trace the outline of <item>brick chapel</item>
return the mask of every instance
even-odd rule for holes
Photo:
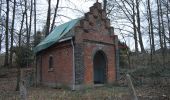
[[[102,8],[101,3],[97,2],[91,7],[89,12],[85,13],[83,17],[75,19],[63,24],[58,26],[41,42],[34,48],[36,54],[37,82],[46,85],[55,87],[56,86],[65,86],[69,87],[74,90],[82,88],[88,86],[94,86],[100,84],[112,84],[116,79],[118,63],[116,57],[117,56],[116,52],[118,48],[118,41],[117,37],[114,33],[114,29],[110,25],[110,20],[106,16],[106,12]]]

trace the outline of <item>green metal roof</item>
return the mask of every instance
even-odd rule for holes
[[[51,46],[56,43],[65,35],[70,31],[68,30],[71,30],[77,23],[80,19],[80,18],[76,19],[75,19],[60,25],[55,28],[46,38],[42,41],[33,49],[35,53],[36,53],[45,49]]]

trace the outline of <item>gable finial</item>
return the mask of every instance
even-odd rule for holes
[[[98,2],[98,0],[95,1]]]

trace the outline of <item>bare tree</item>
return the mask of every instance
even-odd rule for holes
[[[5,55],[4,66],[8,66],[9,62],[8,61],[8,57],[9,51],[8,53],[9,50],[8,45],[9,47],[9,42],[8,37],[9,39],[8,34],[9,25],[8,27],[9,20],[9,0],[6,0],[6,10],[7,8],[6,13],[6,18],[5,29],[6,27],[5,34],[5,52],[6,50]]]
[[[159,2],[160,7],[160,11],[161,25],[161,32],[163,39],[163,44],[164,48],[167,48],[166,43],[165,35],[166,37],[165,33],[164,22],[163,17],[162,4],[160,0]]]
[[[160,14],[160,0],[157,0],[157,11],[158,23],[158,27],[159,41],[161,49],[162,51],[163,49],[163,44],[162,40],[161,27]]]
[[[19,45],[17,46],[21,47],[21,41],[23,28],[24,20],[26,12],[25,9],[23,12],[22,5],[22,1],[21,3],[22,15],[21,26],[20,24],[20,29],[18,37],[19,41],[18,42]]]
[[[165,34],[164,30],[165,32],[164,27],[163,16],[162,12],[162,8],[161,1],[159,0],[157,0],[157,9],[158,23],[158,27],[159,37],[160,41],[159,39],[160,43],[161,50],[162,56],[162,63],[163,61],[162,66],[165,67],[165,55],[166,57],[165,52],[166,46],[165,41],[166,43],[165,38]]]
[[[22,12],[22,17],[20,29],[19,34],[19,43],[17,48],[23,48],[22,47],[21,43],[22,37],[22,33],[23,29],[24,19],[26,14],[26,10],[27,10],[25,6],[26,6],[26,4],[25,0],[24,1],[24,12],[22,6],[23,6],[22,2],[20,2],[21,4],[20,3]],[[20,75],[21,66],[17,65],[17,78],[16,91],[20,90],[19,89]],[[17,52],[21,52],[20,49],[18,49],[19,51]],[[16,53],[16,50],[15,51]],[[19,53],[18,54],[19,56]]]
[[[147,0],[147,5],[148,19],[149,29],[150,35],[151,39],[150,37],[151,41],[151,45],[150,43],[151,47],[151,51],[153,52],[154,55],[155,51],[155,43],[154,38],[153,25],[152,14],[150,4],[150,0]]]
[[[51,11],[51,0],[48,0],[48,7],[47,16],[45,30],[45,35],[47,36],[49,33],[50,23]]]
[[[0,0],[0,25],[2,29],[2,24],[1,26],[2,22],[1,12],[2,10],[2,0]],[[0,54],[1,52],[2,40],[2,31],[4,30],[1,30],[0,35]]]
[[[34,42],[36,38],[36,35],[38,35],[36,34],[36,0],[34,0]],[[35,44],[35,43],[34,44]],[[34,45],[35,46],[35,45]]]
[[[168,0],[167,1],[167,5],[169,5],[165,8],[167,8],[166,12],[166,16],[168,20],[168,26],[169,38],[169,46],[170,44],[170,15],[169,17],[170,9],[169,11],[170,7],[169,4],[170,6],[170,1]]]
[[[1,48],[2,44],[2,34],[0,34],[0,52],[1,54],[1,50],[2,46]]]
[[[30,44],[30,39],[31,31],[32,21],[32,17],[33,5],[33,0],[31,0],[31,7],[30,12],[30,16],[29,21],[30,19],[29,23],[29,27],[27,40],[27,46],[31,45]]]
[[[135,43],[135,52],[136,52],[140,51],[138,49],[138,40],[137,31],[137,27],[136,22],[137,24],[136,17],[136,12],[135,1],[133,0],[127,1],[129,0],[121,0],[119,1],[115,0],[118,5],[118,6],[123,12],[128,20],[133,26],[133,36]]]
[[[59,0],[57,0],[57,1],[54,14],[53,20],[51,26],[51,28],[50,33],[52,31],[54,26],[57,13],[58,6],[59,4]]]
[[[29,36],[30,38],[29,33],[28,20],[28,13],[27,0],[24,0],[24,4],[25,12],[25,20],[26,24],[25,22],[26,28],[26,43],[28,47],[29,44]]]
[[[10,65],[12,68],[12,62],[13,58],[12,54],[13,56],[13,41],[14,35],[13,37],[14,31],[15,15],[16,5],[16,0],[14,0],[14,1],[13,5],[14,3],[13,8],[13,13],[12,22],[11,35],[11,39],[10,52]]]
[[[169,17],[170,11],[170,0],[161,0],[162,5],[163,3],[162,7],[165,7],[161,9],[164,9],[163,13],[166,17],[167,20],[163,20],[165,21],[165,23],[167,23],[165,27],[167,26],[167,28],[168,36],[165,35],[164,38],[166,38],[169,42],[169,46],[170,44],[170,15]],[[168,22],[166,22],[166,21],[167,21]],[[165,31],[166,31],[166,30],[165,29]],[[165,33],[166,35],[166,32]]]
[[[155,50],[153,50],[155,47],[153,44],[152,39],[152,34],[151,36],[152,32],[151,33],[152,28],[151,25],[152,27],[152,21],[150,17],[152,17],[151,14],[150,4],[150,0],[148,0],[147,3],[147,14],[148,28],[149,38],[150,48],[151,52],[150,53],[150,65],[152,68],[153,56],[153,51]],[[154,46],[154,48],[152,47]]]
[[[140,17],[139,4],[140,3],[139,0],[136,0],[136,7],[137,13],[136,11],[137,15],[136,17],[137,19],[137,25],[138,27],[137,28],[139,40],[139,43],[141,48],[141,52],[143,52],[144,54],[145,51],[143,43],[141,30],[140,27],[141,27],[140,22]]]
[[[135,52],[136,52],[140,51],[138,49],[138,41],[136,27],[136,18],[135,20],[136,15],[135,8],[135,4],[134,0],[132,1],[133,5],[132,3],[132,9],[133,15],[132,13],[133,25],[134,36],[135,44]]]
[[[103,0],[103,8],[106,12],[107,4],[107,0]]]

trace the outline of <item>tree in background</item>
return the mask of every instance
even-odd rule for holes
[[[1,54],[1,50],[2,46],[1,48],[2,44],[2,34],[0,34],[0,52]]]
[[[163,46],[165,50],[167,48],[166,43],[166,42],[165,35],[166,37],[165,30],[165,26],[164,28],[165,23],[164,25],[163,13],[162,8],[163,10],[162,6],[162,2],[159,0],[160,9],[160,13],[161,23],[161,32],[163,39],[162,37],[163,41]]]
[[[27,37],[27,46],[30,47],[30,40],[32,27],[32,19],[33,5],[33,0],[31,0],[31,2],[30,7],[31,5],[30,10],[29,24],[29,25]]]
[[[107,0],[103,0],[103,8],[106,12],[107,6]]]
[[[45,28],[45,35],[47,36],[49,33],[50,25],[51,11],[51,0],[48,0],[48,7],[47,16]]]
[[[139,40],[139,42],[142,54],[143,53],[145,53],[145,49],[144,48],[142,36],[141,30],[140,26],[141,27],[140,14],[139,8],[140,2],[139,0],[136,0],[136,11],[137,17],[136,15],[137,23],[137,28]]]
[[[20,47],[22,43],[21,39],[22,40],[23,27],[25,26],[23,26],[24,24],[24,19],[26,15],[26,9],[23,10],[23,4],[25,6],[26,3],[22,4],[24,3],[20,2],[21,4],[21,12],[22,10],[21,17],[22,15],[20,28],[18,35],[18,46]]]
[[[0,27],[1,25],[0,32],[0,54],[1,52],[2,40],[2,27],[3,29],[2,22],[2,18],[1,14],[2,8],[2,0],[0,0]]]
[[[120,41],[118,42],[120,55],[119,54],[120,58],[120,68],[127,68],[128,65],[129,67],[129,63],[127,59],[128,59],[127,51],[128,52],[130,52],[130,50],[128,46],[127,46],[125,42],[122,42]]]
[[[36,36],[33,37],[35,37],[34,42],[34,47],[38,45],[41,41],[43,38],[43,33],[41,31],[37,31]]]
[[[170,10],[170,1],[168,0],[164,3],[164,5],[166,8],[166,16],[168,20],[167,19],[168,23],[167,21],[168,30],[169,38],[168,37],[169,45],[170,47],[170,14],[169,16]]]
[[[116,22],[123,19],[126,23],[127,20],[129,24],[121,23],[122,25],[132,29],[134,31],[132,32],[128,31],[130,30],[125,30],[121,28],[118,28],[118,30],[128,32],[126,33],[134,35],[132,36],[135,42],[135,52],[139,53],[137,52],[139,52],[138,43],[138,36],[142,36],[137,34],[139,33],[137,32],[140,32],[139,29],[136,24],[137,24],[137,22],[136,18],[137,18],[136,12],[137,14],[136,10],[135,1],[133,0],[128,1],[126,0],[115,0],[115,4],[111,5],[115,7],[116,11],[119,11],[117,12],[112,12],[118,14],[114,17],[117,17],[116,21],[115,19]],[[118,16],[121,16],[119,20]],[[138,19],[139,22],[141,20],[139,19]],[[120,11],[117,10],[120,9]],[[137,25],[140,26],[140,24]],[[112,10],[114,10],[113,8]],[[141,44],[143,44],[142,42]]]
[[[14,51],[16,55],[16,59],[17,69],[18,70],[17,75],[17,84],[16,89],[18,92],[19,88],[20,76],[20,72],[21,68],[30,66],[32,64],[33,60],[33,51],[26,46],[19,46],[21,47],[16,47],[15,46]]]
[[[59,0],[57,0],[57,1],[54,13],[53,21],[52,21],[50,33],[53,29],[55,24],[55,20],[56,18],[57,12],[59,5]]]
[[[37,37],[36,30],[36,19],[37,21],[36,16],[36,0],[34,0],[34,42],[36,39],[36,35]],[[35,46],[35,45],[34,44],[34,46]]]
[[[148,0],[147,3],[147,9],[148,23],[149,27],[148,31],[149,29],[148,33],[149,31],[150,43],[151,49],[151,53],[155,54],[155,42],[154,38],[153,25],[153,16],[151,11],[151,7],[150,0]]]
[[[9,50],[8,45],[9,47],[9,38],[8,40],[9,36],[8,38],[9,33],[8,32],[9,28],[8,23],[9,25],[9,0],[6,0],[6,19],[5,23],[6,21],[5,26],[5,51],[6,49],[5,55],[4,66],[8,66],[9,64],[8,60]]]
[[[15,18],[16,4],[16,0],[14,0],[13,7],[13,12],[12,21],[11,34],[11,38],[10,51],[10,63],[9,61],[10,67],[12,67],[13,55],[13,48],[14,34],[14,28]]]
[[[159,41],[161,49],[162,51],[163,49],[163,41],[161,31],[161,25],[160,12],[160,0],[157,0],[157,16],[158,20],[157,18],[158,22],[158,27]]]

